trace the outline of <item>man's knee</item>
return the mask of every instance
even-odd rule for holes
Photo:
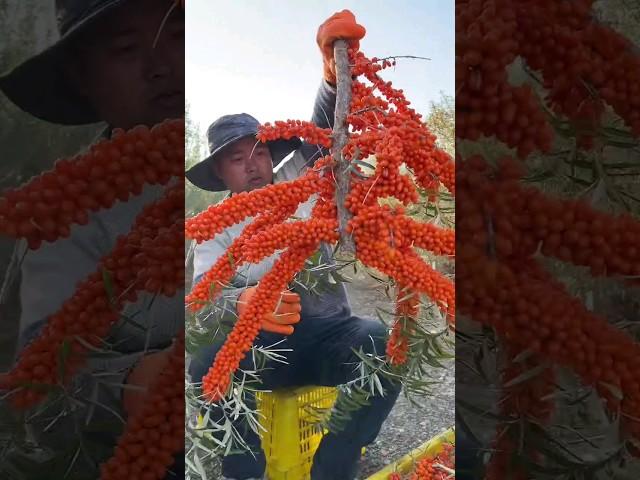
[[[373,355],[383,358],[386,354],[386,347],[389,335],[387,327],[381,322],[371,319],[362,319],[359,325],[357,337],[358,337],[357,344],[362,347],[363,353]],[[380,377],[380,379],[386,392],[386,396],[389,402],[394,403],[401,389],[401,385],[384,376]]]
[[[365,318],[360,320],[356,334],[356,343],[358,347],[362,347],[362,349],[365,353],[381,357],[385,355],[388,333],[386,326],[380,322],[372,319]]]

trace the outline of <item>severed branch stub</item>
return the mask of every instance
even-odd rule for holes
[[[337,184],[336,189],[336,201],[338,216],[340,238],[338,252],[347,257],[354,258],[356,250],[352,236],[347,231],[347,227],[352,215],[345,206],[345,200],[350,188],[351,171],[349,167],[349,161],[345,159],[342,152],[349,139],[348,127],[346,121],[351,99],[351,91],[352,79],[347,50],[348,46],[345,40],[337,40],[334,44],[334,54],[336,70],[337,95],[332,136],[333,140],[332,154],[336,164],[334,171]]]

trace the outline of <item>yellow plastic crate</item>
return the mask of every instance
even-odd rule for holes
[[[388,480],[390,474],[396,472],[405,475],[412,471],[416,462],[421,459],[427,457],[434,457],[440,453],[443,449],[445,444],[450,443],[455,443],[455,431],[453,427],[432,438],[397,461],[389,465],[383,469],[368,477],[367,480]]]
[[[337,398],[337,389],[330,387],[304,387],[300,388],[283,389],[272,392],[261,392],[257,394],[257,407],[263,416],[261,423],[267,432],[262,432],[262,446],[267,460],[267,475],[270,480],[308,480],[314,455],[324,433],[318,430],[315,425],[319,420],[312,408],[330,409]]]

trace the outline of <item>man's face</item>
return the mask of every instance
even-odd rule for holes
[[[259,142],[253,137],[245,137],[234,142],[219,153],[218,157],[212,167],[214,172],[225,184],[233,194],[260,188],[272,183],[273,175],[273,165],[270,151],[266,144]]]
[[[99,20],[77,42],[77,58],[71,72],[72,78],[83,95],[87,96],[102,119],[112,126],[127,129],[140,124],[151,126],[169,118],[180,118],[184,116],[184,9],[175,8],[164,25],[154,46],[162,22],[174,0],[129,0]]]

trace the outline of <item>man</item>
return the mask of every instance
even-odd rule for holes
[[[265,317],[255,345],[268,346],[282,341],[277,348],[292,349],[284,354],[288,363],[271,362],[259,373],[263,388],[270,389],[308,385],[336,386],[355,379],[354,364],[360,361],[353,349],[382,356],[385,350],[387,334],[386,329],[380,322],[352,315],[345,288],[341,283],[333,290],[314,296],[301,289],[284,293],[277,311]],[[294,179],[320,155],[319,147],[300,143],[299,139],[271,141],[266,144],[256,143],[257,120],[246,114],[222,116],[207,129],[210,155],[187,172],[187,177],[195,186],[212,191],[230,190],[231,194],[257,189],[270,184]],[[355,412],[341,433],[330,433],[324,437],[315,455],[311,473],[312,480],[352,480],[356,476],[362,447],[375,439],[399,394],[399,386],[384,381],[385,395],[372,397],[368,405]],[[332,127],[336,96],[332,45],[337,38],[344,38],[356,49],[366,30],[356,22],[352,13],[346,10],[332,16],[319,28],[317,40],[323,54],[324,78],[317,95],[312,121],[321,128]],[[262,276],[271,269],[277,254],[258,263],[241,267],[232,281],[233,286],[226,289],[213,308],[219,321],[234,317],[245,308]],[[240,421],[236,427],[253,451],[225,456],[222,460],[222,473],[225,479],[241,480],[262,478],[265,470],[265,460],[257,434]],[[221,257],[251,218],[227,229],[213,239],[197,246],[194,255],[194,284]],[[194,355],[189,371],[194,382],[199,382],[206,373],[222,343],[218,342],[203,348]],[[313,203],[312,199],[300,206],[295,216],[309,217]],[[331,263],[331,250],[325,245],[321,250],[323,261]],[[241,369],[253,370],[250,354],[241,362]],[[292,157],[274,174],[272,169],[291,153]]]
[[[78,125],[102,122],[108,126],[101,138],[108,138],[113,128],[127,129],[140,124],[150,127],[167,119],[184,117],[184,11],[171,0],[59,0],[55,2],[60,38],[51,46],[0,78],[0,89],[17,106],[36,117],[57,124]],[[162,369],[166,350],[183,325],[183,290],[171,298],[143,294],[137,303],[125,305],[123,320],[114,327],[103,354],[92,356],[69,390],[78,401],[66,406],[58,419],[59,405],[36,417],[31,426],[41,446],[46,446],[54,456],[61,459],[57,470],[48,470],[45,478],[62,478],[68,465],[73,465],[73,478],[97,478],[97,464],[109,456],[122,429],[122,419],[138,411],[144,404],[145,389]],[[23,244],[20,291],[21,307],[19,349],[35,338],[46,321],[74,292],[78,283],[96,270],[99,260],[113,250],[118,236],[127,234],[140,211],[163,194],[164,186],[146,187],[142,194],[91,215],[88,225],[72,227],[70,238],[44,244],[39,250],[27,250]],[[83,445],[83,454],[62,466],[65,450],[75,448],[78,441]],[[174,468],[178,476],[184,468],[182,451]]]

